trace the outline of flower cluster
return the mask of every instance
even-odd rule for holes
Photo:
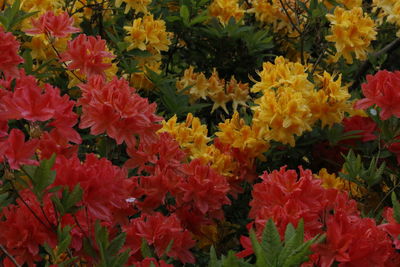
[[[139,49],[143,51],[147,51],[155,55],[159,54],[162,51],[167,51],[170,44],[171,33],[167,32],[166,29],[165,22],[162,20],[155,20],[153,16],[149,14],[144,16],[143,18],[138,18],[134,20],[132,26],[125,26],[124,28],[128,34],[125,38],[125,41],[129,43],[128,50],[135,49]]]
[[[223,25],[227,24],[231,17],[238,21],[244,16],[245,11],[243,8],[239,6],[238,0],[214,0],[208,7],[210,15],[217,18]]]
[[[400,27],[400,2],[399,2],[395,0],[373,0],[373,3],[375,7],[380,9],[381,12],[380,15],[386,18],[387,21],[394,24],[398,27]],[[399,37],[400,35],[400,30],[399,28],[396,35]]]
[[[105,132],[119,144],[125,142],[130,146],[135,146],[136,142],[136,136],[137,134],[142,142],[149,142],[154,138],[156,131],[162,126],[157,123],[163,119],[155,115],[156,103],[149,104],[147,99],[143,98],[136,94],[134,88],[130,87],[127,81],[123,79],[117,79],[116,77],[110,82],[105,81],[101,76],[92,76],[86,84],[81,84],[82,96],[78,102],[82,109],[80,128],[91,128],[91,132],[94,136]]]
[[[18,64],[22,63],[24,62],[23,58],[18,55],[18,51],[20,46],[20,44],[12,33],[6,32],[0,25],[0,39],[2,40],[0,44],[0,50],[3,51],[3,55],[0,59],[0,71],[7,77],[14,77],[19,75]]]
[[[352,53],[354,53],[356,59],[365,60],[370,49],[371,41],[375,40],[377,33],[375,29],[375,23],[367,14],[363,14],[363,11],[361,7],[356,7],[350,10],[346,10],[340,7],[336,7],[333,14],[327,14],[326,16],[331,23],[331,35],[326,36],[327,41],[335,43],[336,53],[334,60],[337,61],[342,56],[349,63],[353,63],[353,58]]]
[[[350,95],[347,91],[347,87],[341,85],[341,77],[336,80],[328,73],[324,71],[323,76],[317,75],[315,77],[318,82],[316,86],[308,80],[308,76],[306,67],[299,63],[285,62],[284,57],[277,57],[274,64],[268,62],[263,64],[263,69],[259,74],[261,81],[256,83],[251,89],[254,93],[262,91],[263,95],[254,101],[257,105],[252,108],[254,113],[253,118],[253,125],[264,130],[264,138],[270,141],[270,139],[294,146],[295,142],[294,135],[301,135],[303,132],[311,130],[311,126],[317,121],[320,120],[323,126],[327,125],[331,126],[342,121],[345,112],[351,109],[349,102]]]
[[[176,84],[178,91],[183,91],[190,96],[191,101],[194,102],[201,98],[205,100],[209,97],[214,103],[212,110],[213,113],[219,106],[229,115],[226,105],[228,102],[232,101],[232,107],[236,112],[238,105],[247,106],[246,101],[250,100],[249,91],[249,84],[239,82],[232,76],[228,83],[223,79],[219,78],[218,72],[214,69],[210,77],[207,79],[204,73],[195,73],[193,66],[192,66],[185,70],[183,76]]]

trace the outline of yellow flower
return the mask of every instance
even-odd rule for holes
[[[47,60],[53,58],[57,58],[57,55],[52,46],[48,38],[45,34],[39,34],[32,37],[31,41],[27,42],[24,43],[23,46],[28,48],[32,50],[31,55],[33,59],[43,60]],[[53,43],[54,48],[60,53],[66,50],[67,46],[67,42],[72,38],[68,37],[66,38],[56,38]]]
[[[192,103],[201,98],[205,100],[209,98],[214,102],[211,113],[220,107],[228,114],[228,110],[226,106],[227,102],[233,101],[232,106],[236,112],[238,105],[247,106],[246,101],[250,99],[249,92],[249,87],[248,83],[237,82],[233,75],[227,84],[224,79],[220,78],[215,68],[208,80],[204,74],[205,73],[198,73],[194,72],[194,67],[191,66],[185,70],[183,77],[175,83],[178,90],[179,91],[187,90],[183,92],[190,96],[190,101]]]
[[[327,14],[326,16],[331,23],[331,35],[326,36],[327,41],[335,43],[336,53],[335,58],[336,62],[340,56],[343,56],[347,63],[351,64],[353,61],[352,53],[354,53],[356,58],[360,60],[367,60],[367,55],[371,41],[376,39],[377,33],[375,29],[375,23],[367,14],[363,14],[362,8],[358,7],[349,10],[345,10],[340,7],[336,7],[333,14]]]
[[[153,15],[146,15],[142,18],[138,18],[134,20],[132,26],[125,26],[124,28],[128,33],[124,40],[129,43],[128,50],[137,48],[144,51],[146,50],[153,54],[158,54],[162,51],[167,51],[168,47],[171,43],[172,34],[166,31],[165,21],[161,20],[154,20]]]
[[[239,6],[238,0],[214,0],[210,5],[208,9],[211,16],[216,17],[217,17],[220,22],[224,25],[226,25],[231,17],[233,17],[236,21],[237,22],[238,21],[243,17],[245,10]]]
[[[306,72],[307,68],[303,65],[299,63],[288,62],[282,57],[277,57],[274,63],[267,62],[263,63],[263,67],[262,71],[257,74],[261,77],[261,81],[256,83],[251,90],[253,92],[260,92],[268,91],[272,88],[278,87],[284,85],[291,86],[294,88],[298,88],[303,91],[309,91],[313,89],[313,84],[307,79],[308,75]]]
[[[190,112],[187,116],[185,123],[177,123],[177,116],[175,115],[170,119],[167,122],[165,121],[162,122],[163,126],[158,132],[168,132],[179,143],[181,148],[193,159],[193,155],[201,154],[207,148],[207,144],[211,139],[207,137],[208,131],[206,126],[201,124],[200,119],[196,117],[195,118]]]
[[[39,12],[39,14],[46,13],[44,12],[52,10],[54,11],[59,8],[62,8],[65,4],[65,2],[61,0],[23,0],[25,1],[21,1],[21,9],[26,12]],[[11,4],[14,3],[14,0],[10,1],[6,1]]]
[[[257,157],[263,160],[265,159],[262,154],[268,150],[269,146],[268,142],[264,141],[261,133],[260,129],[254,128],[246,125],[243,119],[240,119],[239,115],[236,111],[231,119],[226,119],[224,123],[219,123],[218,127],[219,131],[215,133],[215,134],[223,144],[228,144],[234,148],[238,148],[242,152],[248,156],[248,158],[253,159]]]
[[[254,101],[256,105],[252,109],[254,113],[253,118],[253,126],[262,129],[265,140],[270,140],[270,139],[294,146],[295,142],[294,135],[300,135],[305,131],[311,130],[312,118],[308,102],[310,97],[315,93],[313,84],[307,79],[308,75],[306,72],[307,68],[299,63],[286,62],[283,57],[277,57],[274,64],[268,62],[263,64],[263,69],[259,74],[261,80],[254,85],[251,90],[254,92],[263,92],[262,96]]]
[[[276,32],[283,30],[286,31],[292,31],[292,27],[289,19],[286,13],[285,13],[279,0],[266,1],[264,0],[252,0],[251,3],[253,7],[247,11],[250,13],[254,13],[256,20],[266,24],[272,25],[272,29]],[[286,8],[290,17],[294,19],[295,15],[291,9]],[[294,1],[289,1],[289,5]],[[282,2],[287,3],[288,1],[284,1]]]
[[[323,127],[326,125],[332,126],[335,123],[340,123],[344,117],[345,112],[349,112],[351,109],[351,104],[349,100],[351,96],[348,92],[347,86],[341,86],[341,75],[335,80],[330,74],[324,71],[323,76],[317,75],[315,77],[317,81],[317,84],[320,88],[316,93],[311,95],[309,102],[310,108],[314,121],[321,120],[322,126]]]
[[[318,178],[322,180],[322,186],[327,189],[332,188],[336,189],[340,191],[347,191],[353,197],[360,198],[367,193],[369,192],[363,187],[358,186],[357,184],[347,180],[338,177],[333,173],[334,174],[329,174],[325,168],[324,168],[320,170],[318,174],[314,174],[314,177]]]
[[[241,106],[247,107],[246,101],[250,100],[251,98],[249,95],[249,87],[248,83],[243,83],[239,82],[232,76],[230,81],[229,82],[226,86],[226,93],[229,95],[233,102],[232,105],[234,111],[238,111],[237,110],[238,105],[243,105]]]
[[[295,145],[294,135],[300,136],[303,132],[311,130],[312,115],[309,108],[307,100],[303,94],[296,88],[285,86],[280,86],[276,90],[272,89],[264,92],[263,96],[255,101],[256,107],[255,105],[252,109],[254,113],[253,118],[253,126],[261,128],[269,128],[264,137],[267,140],[271,139],[286,144]]]
[[[373,3],[375,7],[381,9],[382,13],[381,13],[386,19],[389,23],[393,23],[394,24],[398,27],[400,27],[400,1],[396,0],[373,0]],[[400,37],[400,29],[396,32],[397,37]]]
[[[125,10],[125,11],[123,12],[128,13],[130,9],[132,9],[136,12],[135,13],[143,12],[141,13],[147,13],[147,7],[151,2],[151,0],[116,0],[115,2],[115,6],[119,8],[121,6],[122,2],[126,3]]]
[[[150,90],[154,88],[154,84],[147,78],[147,69],[148,69],[158,74],[162,73],[161,72],[161,61],[158,61],[153,60],[146,62],[147,61],[139,62],[138,67],[140,71],[138,72],[132,73],[131,76],[130,82],[131,84],[134,88],[140,90],[138,89]]]

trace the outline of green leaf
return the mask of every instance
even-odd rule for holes
[[[186,26],[188,24],[189,20],[190,13],[188,7],[185,5],[181,5],[180,10],[180,15],[183,20]]]
[[[267,223],[265,228],[263,232],[262,238],[261,245],[264,250],[266,254],[266,257],[271,261],[275,263],[277,261],[279,253],[280,253],[282,249],[282,245],[279,232],[274,223],[272,219],[270,218]]]
[[[141,251],[142,255],[144,258],[149,257],[154,257],[153,253],[146,240],[147,239],[142,238]]]
[[[253,229],[251,229],[249,234],[252,245],[253,250],[256,257],[256,266],[259,267],[266,267],[273,266],[271,261],[267,258],[266,257],[265,253],[262,247],[259,243],[257,239],[256,235]]]
[[[60,227],[62,226],[59,226],[58,231],[58,240],[57,251],[57,255],[60,255],[66,251],[70,244],[72,239],[70,233],[71,229],[72,228],[68,225],[63,228]]]
[[[126,238],[126,233],[121,233],[110,242],[110,244],[107,249],[107,253],[110,255],[114,255],[118,253],[121,249],[125,242]]]
[[[0,207],[4,205],[7,201],[9,195],[6,191],[5,193],[0,194]]]
[[[297,229],[295,231],[294,235],[293,235],[289,238],[286,239],[286,233],[285,236],[285,245],[280,254],[278,260],[279,265],[283,265],[283,264],[287,259],[291,255],[296,252],[296,248],[297,249],[303,244],[304,238],[304,224],[303,220],[301,220],[298,225]],[[293,225],[292,227],[290,223],[287,227],[286,232],[288,232],[288,229],[293,229]],[[290,232],[293,230],[289,230]]]
[[[400,204],[397,199],[395,192],[392,192],[391,199],[392,199],[393,209],[393,216],[397,223],[400,223]]]
[[[81,188],[79,182],[74,188],[70,194],[67,194],[66,199],[64,205],[64,207],[67,213],[69,212],[72,207],[76,205],[79,201],[81,201],[83,194],[83,189]]]
[[[56,176],[56,172],[53,170],[51,170],[55,162],[56,157],[54,153],[51,158],[47,160],[46,159],[41,161],[40,166],[36,168],[35,172],[32,178],[33,185],[35,194],[38,196],[39,200],[42,200],[42,197],[46,188],[54,182]]]
[[[211,246],[210,251],[210,261],[208,266],[211,267],[221,267],[221,263],[218,260],[214,246]]]

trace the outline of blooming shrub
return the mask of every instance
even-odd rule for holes
[[[400,206],[399,197],[400,153],[400,102],[399,25],[400,7],[396,1],[380,0],[369,1],[219,0],[161,0],[70,1],[0,0],[0,266],[323,266],[400,266]]]

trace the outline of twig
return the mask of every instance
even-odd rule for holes
[[[18,267],[21,267],[12,255],[10,254],[9,253],[3,246],[3,245],[0,244],[0,248],[3,253]]]

